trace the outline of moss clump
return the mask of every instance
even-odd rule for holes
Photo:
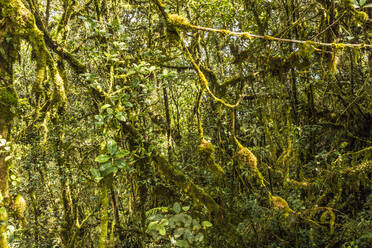
[[[356,20],[361,23],[363,23],[367,22],[369,18],[367,13],[366,13],[362,11],[357,11],[357,12],[355,16]]]
[[[6,231],[8,222],[8,215],[6,209],[4,207],[0,207],[0,234],[1,234]]]
[[[213,172],[220,176],[224,174],[224,171],[221,166],[216,163],[213,154],[215,150],[213,144],[209,142],[204,139],[203,138],[198,148],[199,155],[200,157],[200,161],[202,164],[204,166],[208,168]]]
[[[14,89],[13,89],[9,87],[0,87],[0,104],[6,105],[9,106],[14,106],[18,104],[18,100],[17,95]]]
[[[300,188],[307,188],[309,187],[309,183],[307,182],[303,182],[292,179],[288,182],[294,186]]]
[[[22,195],[17,195],[14,200],[13,207],[13,209],[17,217],[22,220],[24,219],[24,214],[26,210],[27,206],[27,204],[25,200]]]
[[[170,14],[168,15],[169,21],[170,23],[174,25],[187,26],[189,25],[189,21],[184,17],[176,14]]]
[[[295,213],[294,212],[289,206],[286,200],[279,196],[271,196],[271,201],[275,209],[279,209],[283,211],[284,211],[285,216],[288,216],[290,212],[291,213]]]
[[[240,162],[241,167],[251,168],[253,170],[257,170],[257,159],[255,155],[245,147],[243,147],[237,152],[237,156]]]
[[[299,52],[299,55],[303,58],[310,59],[315,50],[311,41],[306,41],[302,46]]]
[[[9,87],[0,87],[0,113],[1,117],[7,121],[11,121],[13,119],[14,115],[12,111],[12,107],[16,107],[18,104],[18,99],[17,94],[13,88]]]
[[[244,33],[242,36],[243,38],[252,40],[254,38],[252,36],[247,33]]]

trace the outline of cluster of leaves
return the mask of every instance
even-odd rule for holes
[[[147,230],[153,237],[155,243],[161,244],[165,240],[170,242],[166,242],[164,247],[170,247],[174,246],[179,247],[203,247],[204,233],[207,228],[212,227],[212,223],[205,220],[201,222],[197,219],[190,216],[190,206],[182,206],[177,201],[172,208],[159,207],[159,208],[149,210],[148,213],[149,217],[147,218],[149,222]],[[162,213],[154,214],[158,211]],[[150,213],[153,213],[151,216]]]

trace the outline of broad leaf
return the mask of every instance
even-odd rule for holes
[[[120,112],[116,114],[115,117],[117,119],[120,121],[121,121],[125,122],[126,120],[126,116],[124,112]]]
[[[177,202],[175,204],[174,202],[173,209],[176,213],[180,213],[181,209],[181,205]]]
[[[112,155],[114,155],[116,153],[117,149],[117,144],[115,140],[111,139],[107,142],[107,151]]]
[[[104,163],[108,161],[111,157],[109,155],[103,154],[101,154],[95,158],[95,161],[99,163]]]
[[[204,229],[205,228],[212,227],[213,225],[211,222],[207,221],[202,221],[202,225]]]
[[[126,160],[120,159],[119,160],[115,160],[114,163],[115,166],[120,169],[124,169],[128,167],[127,163],[124,161]]]
[[[122,149],[118,151],[115,153],[115,158],[120,159],[118,158],[122,158],[130,154],[130,152],[126,150]]]

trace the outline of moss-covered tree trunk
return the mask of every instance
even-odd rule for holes
[[[5,155],[0,153],[0,190],[2,197],[7,198],[8,196],[8,168],[7,164],[5,160]],[[6,235],[7,225],[8,220],[7,211],[6,207],[4,206],[5,201],[4,201],[0,203],[0,248],[4,248],[8,247]],[[2,138],[7,138],[7,132],[8,126],[6,121],[5,121],[1,112],[3,112],[4,111],[0,110],[0,134]],[[3,106],[0,107],[3,108]]]
[[[3,33],[0,29],[0,47],[2,48],[0,52],[0,138],[3,139],[8,140],[11,127],[14,117],[14,109],[17,104],[17,95],[13,88],[13,83],[14,79],[13,72],[13,65],[16,58],[16,54],[18,43],[15,39],[10,36],[5,32]],[[8,247],[7,239],[5,233],[7,230],[8,215],[7,206],[9,194],[8,193],[8,165],[5,159],[7,155],[3,144],[0,148],[0,190],[3,200],[0,204],[0,248]],[[0,13],[0,21],[2,18],[3,13]],[[1,3],[0,1],[0,9],[2,9]]]
[[[109,201],[108,192],[110,185],[112,182],[112,178],[110,177],[106,177],[101,181],[100,188],[101,212],[100,233],[98,244],[98,248],[106,248],[107,246],[108,225],[109,219],[108,213]]]

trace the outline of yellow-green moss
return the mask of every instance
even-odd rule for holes
[[[275,38],[274,37],[269,35],[266,35],[263,37],[267,40],[274,40]]]
[[[345,44],[341,43],[332,43],[332,48],[333,48],[337,49],[342,50],[346,47]]]
[[[9,87],[0,87],[0,104],[6,105],[9,106],[14,106],[18,104],[18,100],[17,95],[14,89],[13,89]]]
[[[17,106],[18,104],[18,99],[15,90],[9,87],[0,87],[0,114],[1,118],[7,120],[5,121],[10,121],[14,118],[14,113],[12,112],[12,108]]]
[[[302,46],[299,52],[299,55],[303,58],[310,58],[313,53],[315,50],[313,44],[314,43],[310,41],[306,41]]]
[[[170,23],[174,25],[188,26],[189,25],[189,21],[184,17],[176,14],[170,14],[168,15],[169,21]]]
[[[329,221],[330,230],[330,234],[333,234],[334,230],[335,219],[335,215],[333,211],[330,209],[328,209],[324,212],[323,212],[320,218],[320,221],[323,222],[327,222]]]
[[[289,213],[294,213],[294,212],[289,206],[286,200],[279,196],[271,196],[271,200],[274,208],[276,209],[280,209],[280,210],[284,211],[284,212],[287,217]]]
[[[2,235],[2,233],[6,231],[8,222],[8,215],[6,209],[4,207],[0,207],[0,235]]]
[[[213,144],[209,142],[204,139],[202,139],[201,143],[198,148],[200,159],[200,163],[204,166],[208,168],[213,172],[220,176],[224,174],[224,171],[220,165],[219,165],[215,162],[215,158],[213,154],[215,150]]]
[[[252,40],[254,38],[252,36],[247,33],[243,33],[242,36],[242,38],[248,39]]]
[[[22,219],[24,218],[24,214],[26,210],[27,206],[26,206],[27,204],[25,200],[22,195],[17,195],[15,198],[13,205],[13,207],[14,211],[17,216],[17,217]]]
[[[237,156],[239,160],[241,167],[252,168],[250,169],[256,170],[257,168],[257,159],[255,155],[245,147],[243,147],[237,152]]]
[[[355,17],[357,20],[358,21],[361,23],[367,22],[369,18],[367,13],[366,13],[362,11],[357,11],[356,15],[355,16]]]

